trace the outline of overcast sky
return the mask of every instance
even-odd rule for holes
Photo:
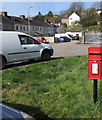
[[[8,13],[8,15],[12,16],[16,16],[23,15],[28,16],[28,7],[29,9],[30,7],[29,11],[29,15],[32,16],[34,16],[38,14],[38,12],[40,12],[44,15],[48,13],[50,11],[51,11],[55,14],[59,14],[61,10],[62,11],[65,10],[69,8],[72,2],[68,1],[70,2],[2,2],[0,9],[0,11],[7,11]],[[84,2],[84,7],[86,8],[90,8],[93,3],[94,2]],[[30,8],[32,6],[33,8]]]

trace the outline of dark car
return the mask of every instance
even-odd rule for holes
[[[20,111],[8,106],[1,103],[0,104],[0,111],[1,115],[0,116],[0,120],[28,120],[26,119],[36,120],[34,118],[29,115],[25,113]]]
[[[70,42],[72,40],[70,38],[66,37],[60,37],[58,40],[58,42]]]

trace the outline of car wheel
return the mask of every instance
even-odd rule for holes
[[[6,59],[4,57],[0,56],[0,70],[5,68],[6,66]]]
[[[48,51],[43,51],[42,54],[41,59],[42,61],[46,61],[50,59],[51,55],[50,57],[50,52]]]

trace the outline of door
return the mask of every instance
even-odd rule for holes
[[[40,42],[31,37],[24,35],[19,35],[19,36],[23,50],[23,58],[24,60],[38,58],[40,57],[40,51],[41,47],[40,46]]]
[[[14,62],[23,60],[23,51],[22,53],[23,49],[24,48],[22,48],[18,37],[16,33],[11,33],[7,32],[7,33],[2,34],[2,51],[4,55],[7,59],[8,64],[10,62]]]

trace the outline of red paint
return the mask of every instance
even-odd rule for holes
[[[88,50],[88,79],[95,79],[99,80],[102,79],[102,47],[89,47]]]
[[[44,43],[45,41],[46,43],[46,39],[42,37],[38,39],[37,40]]]

